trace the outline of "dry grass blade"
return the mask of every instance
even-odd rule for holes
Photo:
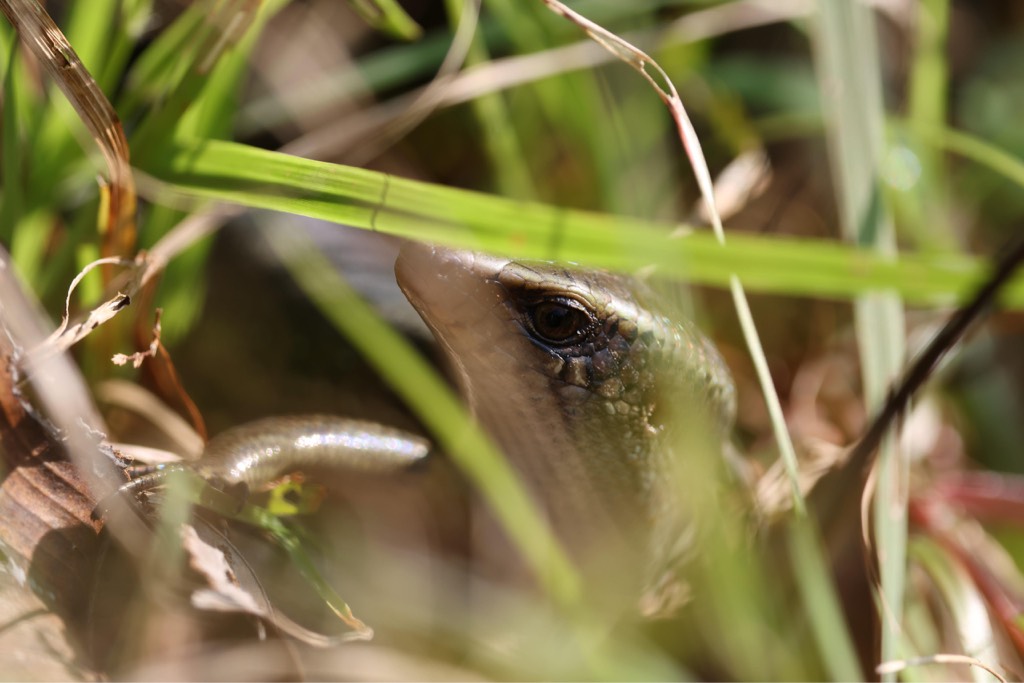
[[[381,148],[390,144],[417,126],[439,107],[443,100],[445,91],[449,83],[457,76],[469,53],[477,27],[481,0],[465,0],[451,45],[434,78],[423,90],[417,93],[408,108],[394,120],[387,123],[379,133],[380,139],[374,141],[353,160],[358,165],[361,161],[370,159],[378,155]]]
[[[454,36],[445,57],[432,80],[425,86],[352,117],[347,117],[292,140],[279,150],[297,156],[325,159],[345,153],[347,162],[353,165],[362,165],[377,156],[387,147],[415,128],[439,108],[452,105],[451,88],[466,72],[461,70],[472,46],[478,23],[480,6],[480,0],[465,0]]]
[[[675,122],[695,176],[716,238],[721,245],[726,242],[721,216],[715,197],[714,184],[698,137],[675,86],[662,67],[647,54],[627,41],[570,9],[557,0],[541,0],[551,10],[576,24],[586,32],[589,37],[620,59],[632,66],[646,79],[669,109]],[[761,342],[751,315],[743,286],[736,274],[730,277],[730,291],[772,420],[773,428],[791,485],[794,507],[799,514],[804,514],[805,505],[800,488],[796,454],[785,425],[782,408],[769,371]],[[659,77],[653,77],[648,67]]]
[[[975,658],[966,655],[952,654],[937,654],[933,655],[917,657],[909,659],[884,662],[876,667],[876,674],[894,674],[904,671],[908,668],[931,664],[963,664],[979,668],[990,674],[999,681],[1004,683],[1007,679],[997,671]]]
[[[890,427],[900,418],[912,398],[930,376],[946,354],[960,341],[973,324],[986,313],[1016,272],[1024,263],[1024,240],[1018,240],[1016,244],[1003,252],[1003,256],[997,262],[989,278],[980,286],[972,299],[953,314],[934,338],[917,356],[899,381],[892,386],[885,402],[849,455],[850,467],[867,471],[873,462],[873,457]]]
[[[432,106],[438,109],[464,103],[483,96],[570,72],[593,68],[617,59],[619,54],[610,52],[590,39],[531,53],[495,58],[468,67],[446,79]],[[630,43],[663,46],[706,40],[733,32],[801,18],[811,14],[813,3],[802,0],[778,0],[770,5],[763,0],[737,0],[728,4],[691,12],[663,27],[624,34]],[[288,143],[288,153],[325,159],[338,157],[364,138],[407,114],[413,102],[418,102],[426,89],[438,84],[440,71],[430,83],[350,116],[345,116]],[[292,102],[296,108],[318,111],[325,107],[321,101],[324,83],[313,86],[297,84],[294,89],[278,94],[282,99]],[[239,128],[248,132],[260,128],[260,122],[274,117],[265,101],[248,105],[240,113]],[[338,95],[351,96],[352,90],[342,87]]]
[[[144,167],[147,160],[160,153],[169,136],[169,131],[179,131],[180,118],[200,99],[205,86],[228,51],[237,46],[257,20],[262,3],[258,0],[205,0],[195,6],[206,10],[199,25],[189,35],[185,43],[176,55],[175,64],[184,66],[177,67],[173,85],[165,94],[160,106],[150,111],[133,134],[132,140],[137,162]]]
[[[204,447],[204,440],[188,422],[153,393],[131,381],[112,379],[99,384],[95,391],[97,400],[108,407],[114,407],[133,413],[174,444],[174,455],[169,461],[165,458],[156,462],[187,460],[195,460],[200,456]],[[139,447],[113,443],[115,449],[134,459],[149,463],[153,462],[151,448],[146,455],[140,455]]]
[[[850,636],[843,618],[812,527],[806,524],[806,506],[801,489],[795,450],[788,432],[781,404],[741,281],[734,272],[729,279],[729,288],[740,325],[768,410],[772,427],[790,483],[796,522],[791,550],[800,576],[799,585],[813,627],[812,632],[832,677],[839,679],[858,679],[862,677]],[[664,70],[647,54],[623,39],[573,11],[557,0],[542,0],[551,10],[578,25],[592,39],[638,71],[656,91],[671,113],[692,168],[716,238],[720,245],[725,246],[725,234],[715,197],[713,181],[698,137],[675,86]]]
[[[620,37],[572,10],[557,0],[542,0],[551,10],[578,25],[592,39],[621,60],[634,67],[655,90],[671,112],[675,121],[712,221],[712,225],[719,241],[724,241],[724,233],[714,198],[713,184],[698,137],[673,83],[658,63],[646,53]],[[647,67],[655,71],[653,76]]]
[[[262,0],[237,0],[233,2],[226,2],[218,14],[215,9],[208,20],[219,27],[201,47],[199,53],[202,57],[195,67],[200,74],[205,74],[210,72],[226,50],[238,43],[254,21]]]
[[[0,0],[0,9],[18,32],[26,45],[65,95],[100,148],[108,169],[108,186],[104,188],[106,213],[103,222],[103,254],[107,256],[124,256],[132,253],[135,247],[136,191],[129,160],[129,147],[120,121],[112,106],[79,58],[62,32],[36,0]]]

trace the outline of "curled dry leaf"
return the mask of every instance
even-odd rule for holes
[[[119,291],[87,314],[84,318],[73,324],[70,323],[70,308],[71,296],[84,277],[96,267],[103,265],[137,266],[139,261],[112,257],[98,259],[88,264],[78,273],[69,286],[65,301],[65,310],[60,324],[45,340],[25,355],[21,365],[30,372],[32,367],[68,349],[106,321],[112,318],[132,303],[132,294]]]
[[[124,366],[130,361],[135,369],[139,369],[146,358],[155,358],[161,347],[161,319],[162,309],[157,309],[155,315],[155,321],[152,330],[152,339],[148,347],[144,350],[129,355],[120,353],[114,355],[111,360],[115,365]]]
[[[136,299],[141,290],[157,276],[177,254],[218,229],[229,219],[242,213],[243,208],[215,205],[183,220],[170,231],[148,252],[140,252],[134,260],[114,259],[102,259],[87,266],[75,279],[69,289],[64,320],[59,328],[43,343],[31,350],[21,364],[26,368],[37,362],[67,350],[128,306]],[[77,283],[86,272],[96,265],[115,262],[130,267],[126,282],[116,294],[89,312],[80,321],[70,324],[68,311],[70,295]]]
[[[63,336],[68,329],[70,318],[70,307],[72,294],[87,274],[100,265],[117,265],[124,266],[131,265],[134,261],[113,257],[109,257],[96,260],[86,265],[73,279],[67,291],[64,313],[60,324],[47,339],[47,344],[53,344],[58,339]],[[98,316],[104,308],[109,308],[113,314],[130,304],[130,297],[120,292],[103,306],[97,309],[85,320],[76,324],[72,335],[81,334],[82,330],[92,329],[99,324]]]
[[[186,524],[181,527],[181,537],[184,550],[188,553],[191,568],[200,574],[208,582],[208,587],[194,591],[192,595],[192,603],[197,609],[245,613],[260,617],[267,617],[267,612],[252,595],[241,586],[224,552],[201,539],[193,526]]]

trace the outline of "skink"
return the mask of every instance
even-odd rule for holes
[[[678,441],[666,422],[682,414],[688,426],[702,426],[719,438],[732,426],[735,392],[727,368],[711,343],[690,323],[673,315],[646,286],[627,276],[542,263],[515,261],[474,253],[409,242],[396,262],[396,277],[404,293],[433,332],[454,369],[468,407],[506,453],[559,536],[584,567],[597,567],[597,576],[619,578],[624,567],[643,567],[649,581],[650,568],[666,564],[674,538],[682,533],[677,490],[665,481]],[[225,485],[259,489],[286,472],[329,463],[360,470],[395,471],[424,458],[430,448],[423,439],[378,425],[328,416],[271,418],[230,430],[212,440],[194,469],[207,479]],[[523,569],[486,512],[474,520],[474,556],[484,573],[506,576]]]

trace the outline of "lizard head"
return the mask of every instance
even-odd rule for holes
[[[646,557],[653,530],[666,517],[666,497],[658,492],[664,472],[666,423],[672,407],[688,406],[688,413],[719,432],[731,425],[734,398],[730,376],[713,346],[690,324],[665,314],[658,298],[644,285],[623,275],[540,262],[520,261],[410,242],[401,252],[395,268],[399,284],[443,348],[471,411],[481,421],[523,476],[531,492],[566,545],[585,562],[592,555]]]

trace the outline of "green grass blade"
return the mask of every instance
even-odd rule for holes
[[[296,110],[313,113],[322,112],[340,102],[366,92],[379,93],[407,88],[436,72],[452,39],[449,31],[431,31],[414,43],[383,48],[360,57],[354,69],[338,73],[333,72],[306,82],[295,84],[292,89],[244,103],[239,115],[239,131],[244,135],[250,135],[263,128],[272,128],[288,121],[289,111]],[[628,17],[637,10],[650,11],[673,4],[679,0],[634,1],[629,3],[609,3],[605,0],[578,3],[579,10],[599,21],[614,22]],[[489,51],[506,53],[510,44],[510,27],[484,15],[478,28]],[[573,27],[561,22],[553,22],[558,36],[578,36]],[[491,2],[484,2],[485,9],[492,9]]]
[[[960,155],[1001,175],[1024,189],[1024,161],[970,134],[951,129],[938,128],[920,129],[919,134],[929,143],[941,149]]]
[[[921,141],[920,130],[942,127],[948,119],[947,107],[949,74],[946,65],[946,56],[950,13],[949,0],[923,0],[916,9],[916,31],[910,76],[908,111],[909,133],[907,137],[908,151],[916,155],[916,160],[906,160],[918,167],[918,177],[911,187],[892,193],[895,209],[902,209],[900,227],[905,233],[913,235],[915,242],[924,248],[949,250],[958,247],[958,242],[950,218],[952,214],[950,188],[943,157]],[[900,159],[900,155],[890,153],[890,161]]]
[[[545,128],[565,146],[564,155],[574,160],[579,173],[590,175],[585,182],[561,190],[561,194],[595,193],[593,198],[584,197],[581,202],[590,199],[613,211],[626,211],[628,187],[623,184],[623,169],[626,165],[620,131],[616,131],[614,117],[610,115],[605,100],[607,90],[596,72],[580,71],[542,80],[531,84],[527,90],[537,103],[515,109],[516,119],[523,130],[534,131],[543,136]],[[518,53],[537,52],[585,37],[579,30],[566,32],[566,28],[576,29],[548,11],[541,3],[512,0],[490,0],[486,6],[508,33],[510,43]],[[637,127],[653,127],[667,130],[667,120],[660,112],[661,104],[652,94],[648,107],[657,113],[636,123]],[[634,8],[630,13],[636,19],[642,14]]]
[[[790,521],[788,531],[788,549],[797,579],[796,584],[811,624],[811,632],[826,668],[834,680],[843,681],[865,680],[848,630],[845,623],[836,590],[825,562],[825,552],[820,540],[816,523],[809,516],[795,515]]]
[[[269,17],[285,5],[286,0],[276,0],[264,3],[226,2],[214,3],[211,15],[201,14],[198,22],[189,14],[186,25],[194,28],[185,36],[177,35],[146,63],[164,77],[164,81],[172,85],[161,105],[148,113],[132,137],[133,150],[138,160],[157,153],[166,138],[188,132],[197,125],[193,118],[185,115],[209,88],[215,69],[243,44],[241,52],[247,54],[246,48],[251,48],[251,36],[258,33]],[[244,57],[240,57],[218,75],[216,85],[229,89],[214,89],[206,109],[207,123],[218,122],[233,115],[233,108],[227,105],[240,78]],[[250,42],[244,43],[246,36],[250,36]],[[167,63],[173,57],[173,66]]]
[[[51,105],[42,101],[30,75],[18,57],[19,42],[13,28],[5,21],[0,28],[0,53],[4,57],[3,158],[4,207],[0,210],[0,241],[9,246],[23,278],[38,287],[39,260],[42,245],[48,238],[51,223],[38,220],[39,212],[23,226],[21,221],[46,202],[39,197],[53,197],[57,183],[53,181],[64,172],[57,162],[67,157],[66,150],[74,151],[77,147],[65,131],[61,150],[52,149],[39,141],[41,123],[51,110]],[[70,109],[63,97],[58,97],[58,102]],[[47,183],[41,186],[38,180],[46,177]]]
[[[208,59],[218,59],[218,55],[222,54],[223,41],[229,43],[232,38],[222,33],[221,21],[227,21],[225,16],[205,17],[196,27],[195,33],[189,36],[175,65],[175,73],[181,74],[163,101],[155,108],[149,111],[132,136],[132,149],[136,160],[140,161],[153,154],[166,138],[174,135],[186,113],[199,96],[209,77],[209,73],[215,64],[206,63]]]
[[[964,647],[963,651],[997,672],[1004,665],[999,652],[998,619],[988,611],[985,598],[965,567],[951,550],[938,539],[925,535],[913,538],[909,551],[910,557],[931,582],[929,586],[935,593],[929,597],[932,611],[939,605],[950,623],[928,624],[933,628],[943,626],[957,633]],[[973,667],[968,671],[974,683],[989,683],[996,680],[979,668]],[[945,680],[959,680],[965,670],[949,667],[944,673]],[[910,656],[935,654],[943,644],[939,641],[932,645],[933,649],[910,653]],[[913,680],[914,671],[901,677],[905,680]],[[916,680],[936,680],[919,676]]]
[[[113,32],[101,70],[94,75],[108,97],[112,97],[116,86],[123,77],[134,47],[139,43],[147,29],[152,12],[153,0],[122,0],[119,4],[118,30]],[[86,3],[76,3],[81,6]]]
[[[11,245],[11,258],[17,267],[19,273],[27,282],[38,283],[45,277],[46,270],[43,266],[45,250],[50,238],[52,228],[56,219],[53,213],[43,208],[36,208],[23,214],[15,229]]]
[[[654,264],[661,275],[727,288],[732,273],[741,272],[747,290],[846,299],[872,290],[891,289],[913,305],[949,306],[966,299],[989,271],[986,262],[960,254],[904,253],[896,260],[850,246],[823,240],[733,234],[727,246],[719,246],[711,235],[695,232],[671,240],[667,235],[676,226],[623,217],[569,210],[533,202],[526,202],[399,178],[362,169],[308,160],[228,142],[216,141],[189,143],[178,141],[155,158],[145,170],[191,195],[318,218],[342,224],[528,258],[561,259],[627,272]],[[1004,293],[1003,304],[1016,308],[1024,307],[1024,278],[1018,277]]]
[[[287,4],[288,0],[271,0],[262,3],[252,23],[234,48],[223,54],[205,78],[195,100],[177,124],[176,135],[186,135],[195,139],[228,138],[232,135],[239,96],[253,48],[267,21]],[[212,240],[207,239],[195,244],[168,264],[163,276],[160,304],[165,310],[163,333],[166,343],[172,343],[186,334],[198,318],[203,302],[204,281],[203,270]],[[164,206],[157,206],[146,214],[146,220],[140,228],[140,241],[143,246],[150,246],[186,216],[183,212]]]
[[[181,74],[183,55],[189,43],[200,29],[209,2],[201,1],[189,5],[168,28],[161,32],[141,54],[128,74],[127,85],[116,107],[123,118],[132,119],[139,114],[146,103],[155,101],[169,92]]]
[[[402,8],[395,0],[349,0],[350,4],[356,11],[370,26],[391,36],[403,40],[414,40],[422,36],[422,29]]]
[[[265,0],[261,5],[251,24],[234,48],[222,55],[209,74],[202,91],[178,129],[178,133],[199,138],[228,138],[233,131],[240,93],[253,49],[267,22],[287,4],[290,0]]]
[[[882,197],[879,171],[883,150],[883,120],[881,75],[872,9],[853,2],[825,2],[819,3],[820,15],[818,57],[826,114],[831,130],[831,155],[840,207],[841,228],[847,240],[889,256],[896,255],[894,230]],[[892,437],[880,447],[873,511],[873,527],[879,562],[882,636],[881,641],[882,662],[901,656],[901,618],[906,579],[907,501],[908,462],[897,454]],[[905,357],[903,309],[900,299],[893,292],[866,294],[856,299],[854,310],[866,404],[872,413],[881,405],[888,385],[897,375]],[[892,674],[886,674],[882,680],[892,680]]]
[[[536,197],[536,190],[532,181],[523,144],[513,123],[513,119],[502,93],[493,93],[476,98],[470,103],[483,135],[483,141],[496,181],[497,190],[504,196],[523,199]],[[466,61],[466,67],[488,61],[489,57],[484,40],[478,30],[474,36]],[[447,10],[454,26],[464,19],[464,0],[446,0]]]
[[[0,240],[7,244],[11,244],[11,239],[21,215],[24,191],[22,170],[24,161],[22,154],[24,148],[20,139],[22,130],[18,115],[20,99],[16,82],[17,77],[18,49],[17,41],[12,40],[8,31],[3,31],[6,38],[0,45],[6,56],[3,84],[2,139],[2,157],[0,163],[3,175],[3,192],[0,198]]]

